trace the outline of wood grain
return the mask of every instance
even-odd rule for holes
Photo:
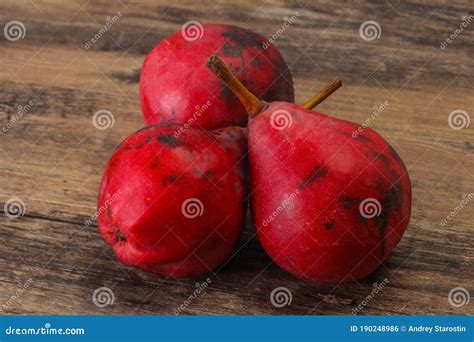
[[[230,260],[214,273],[209,274],[211,284],[179,313],[188,314],[349,314],[373,292],[373,283],[389,282],[357,313],[362,314],[474,314],[473,301],[461,307],[454,307],[448,303],[448,291],[461,286],[474,294],[473,223],[474,203],[466,204],[444,228],[439,222],[458,206],[464,195],[474,192],[474,131],[472,125],[462,130],[452,130],[448,124],[448,113],[460,109],[473,114],[473,28],[468,26],[445,50],[438,46],[455,31],[472,8],[468,1],[428,3],[424,1],[342,2],[267,1],[260,6],[250,1],[231,1],[211,3],[150,1],[53,1],[37,2],[8,0],[0,2],[0,25],[16,19],[25,24],[27,31],[24,39],[12,42],[0,37],[0,126],[6,126],[18,112],[18,106],[33,105],[0,139],[0,205],[12,198],[20,198],[26,205],[26,215],[13,219],[0,214],[0,310],[5,314],[172,314],[194,294],[196,284],[207,279],[163,279],[122,265],[115,261],[113,253],[102,241],[95,225],[85,226],[85,220],[94,214],[98,187],[104,164],[120,141],[143,125],[138,101],[138,84],[141,65],[148,51],[158,42],[190,20],[205,22],[217,21],[247,27],[269,37],[281,27],[285,18],[298,13],[297,19],[275,42],[290,66],[294,78],[298,103],[303,103],[327,82],[340,75],[344,86],[317,108],[321,112],[360,123],[370,117],[374,107],[387,101],[389,106],[370,124],[393,144],[407,165],[413,184],[414,199],[412,219],[406,235],[390,257],[375,273],[360,282],[336,285],[306,283],[298,280],[272,264],[255,238],[249,219],[243,239]],[[92,114],[101,109],[112,111],[115,119],[114,126],[101,132],[92,126]],[[293,298],[291,305],[276,309],[270,302],[270,293],[278,286],[289,288]],[[359,25],[368,20],[376,20],[381,26],[381,38],[365,42],[359,35]],[[103,286],[113,289],[115,303],[102,309],[91,301],[94,290]],[[123,17],[88,50],[83,47],[103,26],[107,17],[121,11]]]

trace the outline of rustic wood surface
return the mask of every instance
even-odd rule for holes
[[[25,206],[25,214],[14,219],[0,214],[0,309],[3,314],[171,314],[193,294],[196,283],[206,279],[163,279],[119,264],[101,238],[95,223],[87,227],[83,222],[96,211],[97,189],[105,162],[122,139],[143,125],[139,110],[138,83],[141,65],[148,51],[158,42],[190,20],[235,24],[255,30],[268,37],[274,34],[287,18],[298,12],[297,19],[274,41],[291,67],[299,104],[337,75],[343,79],[344,86],[318,109],[337,117],[361,123],[370,117],[376,105],[389,104],[370,124],[391,142],[406,163],[413,183],[413,212],[409,227],[402,241],[383,265],[375,273],[359,282],[337,285],[313,284],[300,281],[272,264],[258,243],[249,224],[235,255],[217,272],[209,275],[212,283],[183,309],[181,314],[349,314],[373,292],[373,282],[388,281],[385,287],[366,302],[358,314],[474,314],[474,299],[462,306],[449,304],[448,293],[454,288],[461,287],[474,294],[473,237],[474,203],[467,203],[457,210],[464,197],[474,191],[474,123],[458,131],[449,127],[448,115],[456,109],[473,116],[474,58],[474,22],[462,30],[444,50],[439,47],[472,12],[472,1],[305,1],[176,1],[58,1],[1,0],[0,5],[0,27],[13,20],[21,21],[26,27],[25,38],[15,41],[0,37],[0,126],[7,127],[21,107],[32,101],[25,114],[0,136],[0,203],[2,208],[10,199],[21,199]],[[280,286],[288,288],[293,296],[291,304],[281,308],[274,307],[269,300],[272,289]],[[92,114],[101,109],[112,111],[115,121],[112,127],[100,131],[92,125]],[[99,307],[92,302],[93,291],[100,287],[112,288],[115,300],[111,306]],[[358,32],[361,24],[371,19],[381,26],[380,38],[370,41],[363,40]],[[123,16],[88,50],[84,46],[104,25],[106,18],[120,11]],[[454,216],[444,228],[439,222],[455,210]]]

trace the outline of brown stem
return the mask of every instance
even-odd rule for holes
[[[341,87],[342,83],[341,79],[338,77],[333,81],[329,84],[324,87],[323,89],[307,102],[303,105],[303,107],[310,110],[323,101],[330,95],[340,87]]]
[[[229,87],[234,94],[235,94],[246,109],[250,117],[255,117],[267,106],[266,102],[259,99],[246,88],[236,77],[229,69],[225,64],[217,55],[213,55],[208,59],[207,64],[208,68]]]

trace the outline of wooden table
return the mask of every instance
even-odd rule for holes
[[[359,123],[365,122],[379,105],[387,101],[388,106],[369,124],[390,141],[406,163],[412,180],[414,196],[411,223],[402,241],[386,261],[374,274],[358,282],[339,285],[310,284],[296,279],[273,264],[259,245],[249,224],[237,252],[217,275],[210,275],[212,283],[180,312],[186,314],[348,314],[365,300],[358,314],[474,314],[474,299],[464,306],[450,305],[447,294],[454,288],[460,287],[473,294],[473,223],[474,203],[468,203],[457,209],[465,196],[474,191],[474,123],[461,129],[451,129],[447,116],[454,111],[466,119],[474,116],[473,91],[474,23],[455,34],[473,8],[469,1],[406,1],[391,0],[375,2],[291,1],[216,1],[196,5],[194,1],[179,1],[171,5],[169,1],[47,1],[5,0],[0,3],[0,22],[2,26],[14,19],[23,23],[26,30],[24,38],[16,41],[0,40],[0,121],[8,131],[0,136],[0,205],[19,199],[24,202],[25,214],[15,219],[0,214],[0,306],[6,314],[171,314],[195,292],[195,283],[206,279],[165,280],[119,264],[101,238],[95,223],[87,227],[83,222],[96,211],[97,190],[104,164],[120,141],[143,125],[139,107],[138,84],[141,65],[148,51],[159,41],[179,29],[187,21],[211,22],[216,21],[244,26],[269,37],[282,27],[286,17],[298,14],[296,20],[274,41],[290,65],[296,87],[297,102],[302,103],[336,75],[341,76],[345,85],[318,108],[322,112]],[[115,121],[112,127],[100,131],[92,125],[92,115],[100,109],[112,111]],[[277,287],[286,287],[292,294],[292,303],[279,309],[271,304],[270,294]],[[113,290],[113,305],[98,307],[92,301],[93,292],[102,286]],[[119,11],[122,17],[88,50],[84,46],[104,25],[107,17],[114,17]],[[380,27],[380,36],[363,39],[358,30],[365,21],[375,21]],[[374,295],[373,285],[387,278],[389,283]],[[456,38],[443,49],[439,45],[454,34]],[[456,213],[445,227],[440,222],[452,212]],[[17,119],[20,105],[25,113]]]

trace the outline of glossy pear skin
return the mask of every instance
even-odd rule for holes
[[[409,176],[403,162],[393,148],[376,132],[368,128],[357,134],[358,125],[308,110],[294,104],[275,102],[248,123],[248,134],[252,215],[259,239],[264,249],[279,266],[298,277],[312,281],[336,283],[363,278],[375,270],[387,257],[403,236],[410,218],[412,196]],[[377,215],[367,207],[359,208],[365,200],[370,202]],[[377,211],[377,202],[381,205]]]
[[[117,258],[126,265],[137,266],[147,271],[167,277],[199,276],[223,263],[235,247],[244,226],[246,189],[245,169],[246,135],[243,128],[231,127],[215,131],[188,129],[178,134],[177,127],[149,126],[131,135],[122,142],[110,159],[104,172],[100,188],[98,204],[98,222],[100,231],[104,239],[113,249]]]
[[[181,30],[162,41],[149,53],[144,62],[140,78],[140,98],[143,117],[147,124],[166,124],[170,123],[182,125],[192,122],[195,128],[212,129],[233,126],[247,126],[248,116],[245,109],[232,93],[206,66],[207,59],[214,54],[219,55],[248,89],[261,98],[268,101],[294,101],[294,93],[292,77],[286,63],[276,47],[259,34],[240,27],[220,24],[203,24],[199,32],[203,34],[200,39],[188,40]]]

